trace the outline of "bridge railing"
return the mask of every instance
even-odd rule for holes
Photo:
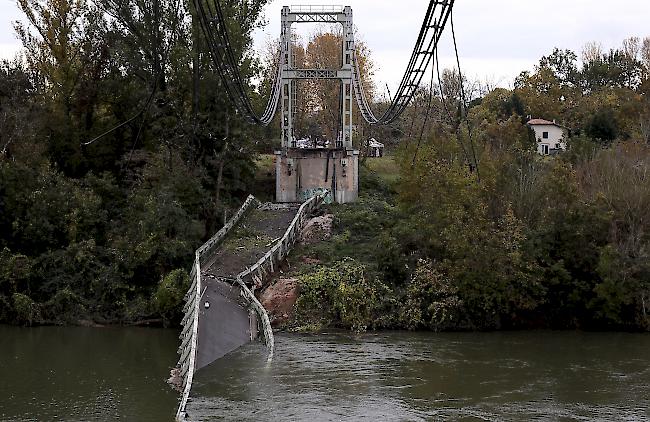
[[[323,203],[329,192],[325,190],[305,201],[300,207],[294,218],[282,237],[276,242],[266,254],[253,265],[244,271],[238,274],[237,278],[246,284],[260,288],[265,277],[275,272],[276,265],[283,260],[288,254],[292,247],[298,239],[309,215]]]
[[[203,292],[201,267],[251,207],[260,203],[251,195],[247,199],[239,210],[221,230],[196,251],[194,264],[190,276],[192,283],[188,292],[185,297],[184,316],[182,321],[181,344],[178,350],[180,357],[178,367],[180,371],[182,395],[176,417],[177,421],[183,421],[193,379],[198,341],[198,322],[200,303]],[[241,294],[249,302],[250,306],[260,318],[263,337],[269,351],[269,359],[273,356],[274,344],[274,338],[268,314],[251,290],[248,285],[260,286],[265,274],[273,273],[277,264],[287,256],[292,246],[297,241],[309,215],[324,202],[329,191],[323,191],[302,204],[285,233],[258,262],[246,270],[237,275],[236,280],[241,289]]]
[[[241,219],[252,206],[259,203],[251,194],[234,216],[210,239],[195,252],[195,260],[190,275],[191,285],[185,297],[184,314],[181,325],[182,329],[180,336],[181,344],[178,350],[180,357],[178,364],[182,394],[175,420],[181,421],[184,417],[185,410],[191,389],[195,368],[198,339],[198,322],[200,301],[203,292],[201,267]],[[268,321],[268,316],[262,307],[257,308],[253,302],[253,307],[263,321],[265,317]],[[271,337],[271,344],[274,342]],[[243,294],[248,297],[248,293]]]
[[[243,204],[237,212],[216,234],[197,250],[197,252],[202,260],[200,264],[205,264],[205,258],[209,258],[217,247],[221,244],[229,232],[238,224],[241,219],[249,210],[253,205],[259,205],[259,202],[253,195],[249,195]]]

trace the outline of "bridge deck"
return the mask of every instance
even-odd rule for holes
[[[285,232],[298,211],[298,206],[285,206],[287,207],[259,208],[251,210],[239,223],[208,260],[202,270],[204,287],[199,314],[198,339],[196,366],[197,370],[208,365],[256,337],[256,333],[251,331],[257,328],[256,316],[249,313],[246,304],[242,299],[239,287],[223,280],[223,278],[234,278],[240,273],[256,263]],[[207,308],[204,303],[210,304]]]
[[[232,278],[254,264],[265,255],[269,249],[285,232],[298,211],[298,206],[289,205],[285,207],[270,209],[260,208],[252,210],[238,225],[209,260],[202,272],[207,275]]]

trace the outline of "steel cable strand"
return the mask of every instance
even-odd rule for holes
[[[207,2],[208,13],[201,0],[195,0],[196,9],[199,13],[203,32],[209,44],[213,59],[222,82],[231,101],[240,112],[244,114],[254,123],[266,125],[271,122],[276,112],[279,98],[281,69],[279,61],[276,79],[272,85],[272,91],[262,116],[258,117],[253,108],[240,74],[229,40],[223,12],[218,1],[214,1],[214,8],[209,7],[211,2]],[[211,30],[211,23],[216,25],[216,31]]]
[[[198,13],[202,31],[206,39],[213,61],[217,68],[218,73],[223,86],[228,96],[235,107],[239,107],[237,95],[233,91],[229,80],[225,74],[224,64],[220,57],[217,45],[214,38],[214,34],[209,29],[209,21],[211,20],[207,15],[203,6],[203,0],[194,0],[197,12]]]
[[[480,175],[479,164],[477,159],[475,146],[473,141],[471,124],[469,122],[467,110],[468,105],[467,104],[462,73],[460,65],[459,55],[458,51],[454,24],[453,13],[452,11],[451,17],[451,21],[452,37],[454,46],[456,61],[458,68],[460,85],[462,105],[461,111],[464,107],[465,113],[465,120],[467,127],[468,131],[468,135],[475,168],[477,173],[477,178],[480,184]],[[461,119],[462,117],[462,110],[461,112]]]
[[[426,53],[418,69],[414,73],[415,75],[407,101],[403,102],[403,103],[395,116],[391,116],[391,122],[399,116],[409,104],[412,99],[416,89],[420,84],[425,72],[433,58],[433,53],[436,49],[444,27],[445,26],[453,7],[453,0],[448,2],[443,2],[440,19],[435,21],[435,25],[431,26],[429,21],[427,24],[429,28],[434,27],[434,32],[425,51]]]
[[[211,19],[216,25],[216,32],[220,43],[219,45],[223,52],[221,59],[225,69],[225,74],[222,76],[226,78],[226,83],[234,85],[238,98],[238,109],[246,115],[255,123],[260,123],[253,109],[242,82],[238,64],[234,56],[226,28],[226,22],[220,4],[219,0],[213,0],[212,4],[216,7],[213,11],[210,7],[211,1],[207,1],[208,9],[210,12]]]
[[[437,6],[437,0],[432,0],[429,4],[417,40],[403,76],[393,101],[391,105],[387,111],[386,115],[396,107],[399,107],[399,102],[401,98],[404,98],[404,93],[412,74],[417,59],[422,53],[422,46],[427,35],[430,29],[430,22],[434,11]],[[384,120],[383,117],[379,120]]]
[[[282,56],[282,48],[278,62],[276,80],[273,85],[272,92],[264,112],[260,117],[256,114],[248,96],[246,92],[246,87],[241,77],[241,73],[238,71],[239,66],[232,50],[226,25],[226,20],[219,0],[214,0],[216,10],[216,14],[219,21],[218,29],[222,43],[225,47],[229,70],[236,83],[236,86],[239,93],[241,103],[243,104],[249,116],[258,124],[267,124],[271,122],[277,108],[277,101],[279,98],[279,89],[281,73],[280,61]]]
[[[452,117],[451,112],[447,106],[440,74],[440,70],[438,56],[438,52],[437,48],[435,53],[436,57],[436,68],[438,85],[440,92],[441,101],[445,112],[450,121],[453,120],[453,115]],[[457,128],[457,140],[463,152],[467,164],[471,163],[470,162],[470,158],[466,148],[460,137],[460,134]]]
[[[379,118],[374,114],[367,101],[358,67],[358,63],[355,57],[355,71],[353,80],[355,89],[355,96],[363,117],[370,124],[390,124],[401,115],[411,101],[433,57],[433,51],[437,46],[442,32],[453,8],[454,0],[448,1],[431,1],[414,49],[399,87],[388,108]],[[441,4],[440,19],[435,20],[435,24],[431,25],[436,9]],[[422,49],[427,39],[429,39],[426,49]],[[418,68],[414,69],[417,64]]]
[[[137,134],[131,149],[130,158],[132,155],[135,147],[139,139],[146,117],[159,86],[159,80],[162,75],[163,70],[161,68],[154,76],[154,83],[151,92],[146,101],[143,107],[130,118],[97,136],[89,141],[79,143],[82,146],[87,146],[93,144],[98,140],[128,124],[136,119],[141,115],[145,115],[139,126]],[[118,18],[115,13],[119,14],[119,8],[117,3],[113,3],[114,7],[112,13],[110,9],[103,8],[105,12],[116,19]],[[162,62],[166,62],[171,49],[171,43],[167,49],[163,49],[162,54]],[[177,20],[172,23],[173,27],[171,33],[175,33],[178,28],[178,22]],[[128,30],[134,33],[138,32],[136,28],[132,26],[128,26]]]
[[[414,166],[416,161],[419,150],[423,137],[426,126],[428,122],[431,110],[433,97],[433,88],[435,72],[435,62],[431,67],[431,76],[430,81],[428,103],[424,121],[421,129],[418,141],[412,162],[412,166]],[[437,56],[437,47],[435,53]]]
[[[453,2],[441,1],[435,0],[430,3],[422,28],[421,33],[417,41],[408,66],[390,110],[381,120],[387,123],[394,121],[406,108],[411,101],[420,84],[432,57],[433,52],[431,48],[436,46],[440,35],[440,22],[445,21]],[[441,17],[438,21],[434,19],[436,9],[439,4],[443,6],[440,12]],[[423,47],[431,32],[431,28],[434,28],[430,41],[424,50]],[[419,60],[421,61],[415,70],[414,68]],[[431,25],[432,19],[436,23]]]
[[[216,15],[219,22],[217,26],[217,30],[220,35],[220,38],[224,47],[227,63],[231,76],[234,80],[240,99],[244,106],[248,115],[254,119],[257,123],[261,123],[258,117],[255,113],[249,98],[246,92],[239,70],[239,64],[234,55],[226,26],[226,20],[219,0],[213,0],[216,10]]]

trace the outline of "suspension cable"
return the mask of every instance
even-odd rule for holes
[[[364,119],[371,124],[389,124],[398,118],[411,102],[433,57],[434,51],[453,8],[454,0],[430,0],[428,8],[410,59],[397,92],[394,95],[388,108],[381,116],[377,117],[371,110],[361,78],[356,52],[352,54],[353,64],[353,86],[358,105]],[[281,61],[285,54],[285,45],[281,46],[281,54],[275,82],[265,111],[261,116],[257,115],[246,92],[246,85],[239,71],[239,67],[230,42],[225,17],[219,0],[193,0],[196,6],[197,13],[219,75],[229,97],[239,111],[251,119],[254,123],[268,125],[276,112],[281,90]]]
[[[369,124],[385,124],[390,123],[398,118],[411,102],[420,84],[433,57],[444,28],[453,8],[454,0],[431,0],[412,54],[399,87],[389,107],[381,116],[377,117],[372,110],[367,99],[361,80],[358,61],[354,54],[354,71],[353,80],[357,102],[362,115]]]
[[[473,141],[471,124],[470,124],[468,116],[468,106],[464,87],[464,83],[461,69],[454,24],[453,11],[451,12],[451,28],[456,60],[459,74],[461,97],[462,104],[461,107],[461,119],[464,108],[465,115],[464,119],[466,123],[468,131],[468,135],[475,168],[477,173],[477,178],[480,183],[480,173],[478,159],[477,161],[476,149]]]
[[[435,72],[435,62],[431,67],[431,76],[429,88],[429,93],[427,109],[425,114],[425,118],[422,125],[418,141],[414,155],[412,161],[412,166],[414,166],[416,161],[419,150],[423,137],[426,126],[428,122],[432,106],[433,94],[433,88]],[[437,47],[434,52],[437,56]]]
[[[455,120],[451,114],[451,112],[447,106],[446,100],[444,92],[440,73],[440,69],[438,55],[438,50],[436,50],[436,68],[438,85],[440,93],[441,102],[446,115],[450,121]],[[463,152],[466,161],[470,166],[470,158],[466,148],[460,136],[460,133],[457,125],[456,134],[457,141],[459,144]]]

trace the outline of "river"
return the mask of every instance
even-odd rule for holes
[[[189,420],[280,421],[363,420],[373,421],[464,420],[650,420],[650,334],[533,331],[492,333],[419,333],[391,332],[356,335],[338,332],[313,335],[277,334],[274,360],[267,364],[262,345],[252,343],[197,373],[192,401],[188,407]],[[0,421],[107,421],[172,421],[178,397],[164,382],[176,359],[177,331],[171,330],[124,328],[65,328],[47,327],[28,329],[0,326]]]

